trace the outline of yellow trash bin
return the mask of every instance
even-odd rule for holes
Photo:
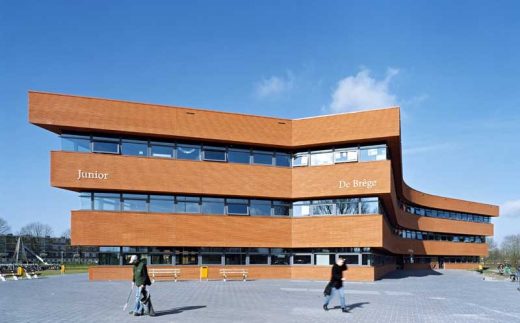
[[[63,263],[60,267],[60,271],[62,275],[65,273],[65,266]]]
[[[18,266],[17,269],[17,276],[23,276],[24,274],[24,268],[22,266]]]
[[[200,280],[204,279],[207,280],[208,280],[208,266],[201,266],[200,269]]]

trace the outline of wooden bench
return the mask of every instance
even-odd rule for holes
[[[220,269],[220,273],[223,277],[223,281],[226,281],[229,275],[230,276],[235,275],[242,276],[244,282],[245,281],[246,281],[248,275],[248,271],[245,269]]]
[[[167,277],[165,278],[173,277],[174,281],[177,282],[177,280],[180,276],[181,272],[181,269],[175,268],[152,268],[151,267],[150,272],[152,275],[152,282],[155,282],[157,277],[158,278]]]
[[[0,275],[0,279],[1,281],[5,281],[9,278],[11,278],[12,280],[16,280],[20,279],[18,278],[19,276],[15,273],[3,273],[1,274]]]

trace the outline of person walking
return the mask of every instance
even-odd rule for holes
[[[145,259],[139,259],[136,255],[132,255],[129,263],[133,265],[133,281],[137,289],[135,298],[135,302],[134,309],[129,314],[136,316],[140,316],[145,314],[145,313],[151,316],[155,316],[149,293],[146,289],[146,286],[150,286],[151,282],[148,273]]]
[[[345,294],[342,281],[346,279],[343,276],[343,271],[347,271],[347,266],[345,263],[345,259],[339,257],[336,262],[332,267],[331,274],[331,279],[324,292],[325,296],[325,301],[323,305],[323,309],[327,311],[329,310],[328,305],[330,301],[336,293],[339,294],[340,301],[342,312],[347,313],[350,311],[346,308]]]

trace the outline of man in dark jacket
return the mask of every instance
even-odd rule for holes
[[[151,302],[150,296],[147,290],[146,291],[146,286],[152,285],[149,277],[145,260],[140,260],[136,255],[132,255],[129,263],[133,265],[133,281],[137,289],[135,301],[134,310],[129,313],[135,316],[140,316],[144,314],[146,306],[146,313],[151,316],[155,315]]]
[[[344,289],[343,286],[343,280],[346,280],[343,277],[343,271],[347,270],[347,267],[345,263],[345,259],[341,258],[338,258],[335,264],[332,266],[331,279],[328,286],[331,288],[326,288],[325,297],[325,301],[323,307],[325,311],[328,311],[328,305],[330,301],[334,294],[339,293],[340,302],[341,304],[342,312],[348,313],[349,312],[346,306]]]

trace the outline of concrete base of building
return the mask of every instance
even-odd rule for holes
[[[285,279],[308,280],[330,280],[331,266],[231,266],[208,266],[208,279],[213,280],[219,280],[223,278],[218,271],[221,269],[246,269],[248,272],[248,279],[252,280],[259,279]],[[390,264],[376,267],[350,266],[346,274],[347,281],[373,281],[381,278],[397,268],[394,264]],[[89,280],[132,280],[132,266],[96,266],[89,268]],[[173,267],[181,270],[179,280],[198,280],[200,277],[200,266],[157,266],[149,265],[149,273],[152,268],[168,269]],[[242,279],[237,276],[232,279]]]

